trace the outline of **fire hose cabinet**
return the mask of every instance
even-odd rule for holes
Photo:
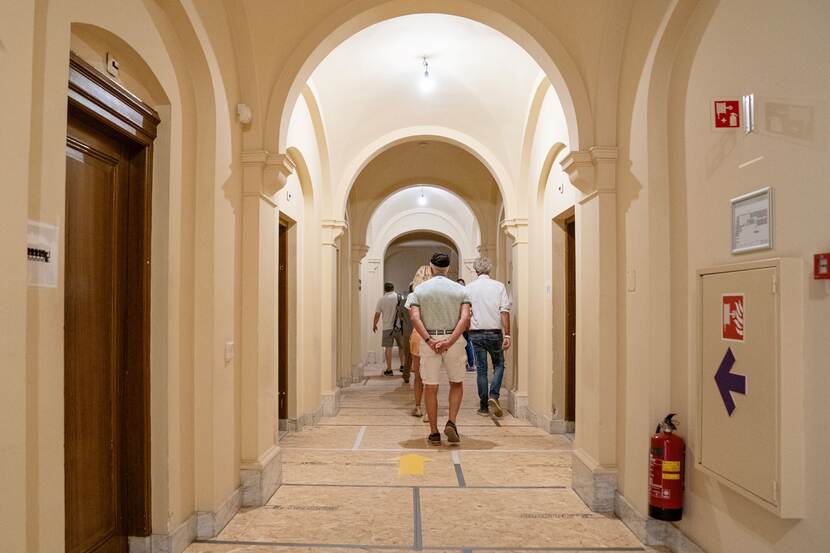
[[[698,340],[696,421],[695,468],[782,518],[802,517],[804,496],[803,465],[804,454],[803,365],[803,261],[799,258],[778,258],[768,260],[719,266],[698,270]]]

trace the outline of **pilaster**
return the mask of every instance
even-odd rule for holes
[[[271,496],[279,484],[279,449],[275,443],[277,370],[275,346],[277,338],[276,304],[277,272],[277,214],[274,196],[285,183],[286,177],[294,171],[294,166],[288,156],[273,154],[264,150],[251,150],[242,153],[243,183],[242,234],[242,324],[240,341],[241,365],[241,476],[243,484],[242,505],[260,505]]]
[[[576,360],[576,420],[580,422],[575,444],[573,488],[593,510],[612,511],[616,481],[617,298],[617,263],[616,190],[615,183],[617,150],[613,147],[593,147],[586,151],[571,152],[562,163],[563,168],[581,194],[575,209],[577,259]]]
[[[362,381],[365,356],[365,351],[363,347],[363,339],[362,322],[364,318],[369,318],[362,308],[361,291],[363,284],[361,280],[361,264],[369,249],[369,245],[361,244],[352,246],[351,250],[350,267],[351,274],[350,283],[351,323],[352,354],[351,358],[352,382],[356,383]]]
[[[510,393],[510,403],[515,417],[520,418],[527,418],[529,370],[530,362],[530,322],[529,274],[530,268],[528,241],[528,219],[506,219],[502,224],[502,229],[512,238],[513,274],[511,278],[513,295],[513,312],[511,324],[511,332],[516,350],[516,364],[515,373],[516,377]]]
[[[321,223],[321,244],[322,248],[321,257],[321,341],[321,390],[329,409],[333,409],[336,404],[335,392],[337,387],[337,297],[339,240],[347,227],[347,223],[343,220],[331,219],[324,219]]]

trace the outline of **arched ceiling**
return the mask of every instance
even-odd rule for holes
[[[400,144],[380,154],[367,165],[356,180],[349,197],[348,211],[354,238],[359,243],[365,243],[369,221],[376,213],[383,218],[381,206],[397,192],[401,194],[408,192],[414,194],[413,201],[417,199],[417,192],[406,191],[398,192],[403,188],[421,185],[435,185],[447,189],[457,196],[444,192],[468,210],[478,223],[482,237],[497,232],[498,212],[502,202],[498,187],[489,171],[471,154],[455,145],[436,141],[420,141]]]
[[[451,248],[457,250],[457,247],[453,241],[440,234],[425,230],[423,231],[418,231],[405,234],[397,238],[387,246],[387,251],[396,247],[428,247],[438,245],[443,245]]]
[[[532,94],[542,74],[541,68],[523,49],[502,33],[469,19],[441,14],[419,14],[390,19],[364,29],[343,42],[324,59],[312,74],[309,84],[317,97],[326,130],[331,156],[332,177],[337,181],[365,146],[380,137],[401,128],[434,125],[455,129],[476,139],[494,153],[516,180],[523,132]],[[423,78],[422,56],[427,56],[431,81],[435,83],[434,90],[425,94],[419,86]]]

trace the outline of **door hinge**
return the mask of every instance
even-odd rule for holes
[[[773,295],[777,294],[777,275],[772,275],[772,293]]]

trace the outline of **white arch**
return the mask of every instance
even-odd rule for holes
[[[567,122],[571,147],[576,150],[593,144],[593,120],[591,106],[586,87],[575,62],[558,38],[528,12],[510,3],[505,3],[497,9],[468,0],[389,0],[377,2],[369,8],[349,6],[332,14],[310,32],[289,57],[268,95],[264,140],[265,148],[282,152],[292,109],[305,83],[322,60],[341,43],[358,32],[372,25],[392,18],[420,13],[437,13],[462,17],[473,20],[497,30],[512,40],[523,49],[539,64],[562,100]]]
[[[345,212],[350,192],[356,180],[364,168],[379,155],[397,145],[420,140],[435,140],[448,143],[459,147],[476,157],[489,171],[499,187],[506,212],[512,215],[515,203],[513,182],[506,168],[492,151],[476,139],[458,130],[441,126],[428,125],[402,128],[388,133],[365,146],[346,168],[335,192],[336,197],[334,204],[337,211],[331,216],[336,217]]]
[[[477,238],[470,235],[459,225],[457,221],[442,211],[430,208],[415,208],[400,213],[387,221],[371,239],[370,248],[366,258],[375,259],[382,259],[389,244],[402,235],[413,232],[422,231],[436,232],[445,236],[456,244],[460,258],[470,257],[476,252]]]

